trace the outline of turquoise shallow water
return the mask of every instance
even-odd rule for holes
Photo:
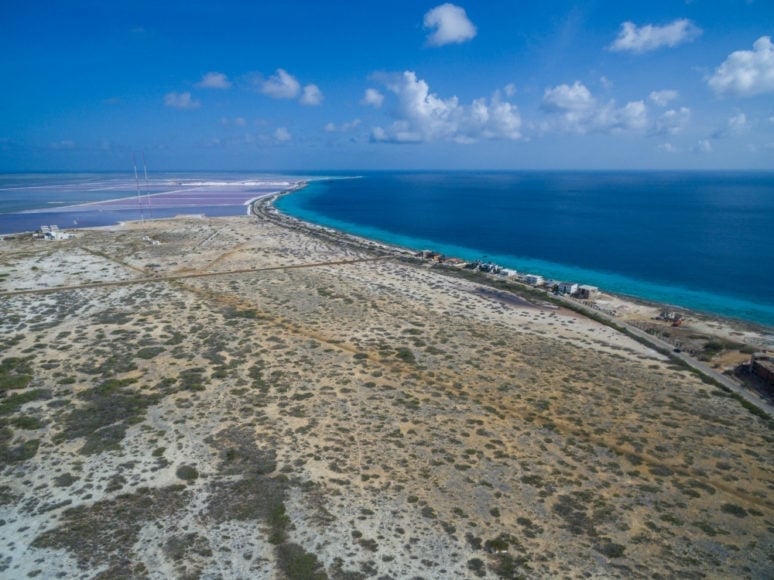
[[[504,266],[557,279],[596,285],[605,290],[721,316],[748,321],[774,328],[774,244],[769,243],[769,232],[774,230],[774,180],[771,175],[659,174],[420,174],[376,174],[357,179],[314,181],[308,187],[278,200],[277,209],[299,218],[391,244],[418,250],[428,248],[468,260],[485,258]]]

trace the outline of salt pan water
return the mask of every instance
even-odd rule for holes
[[[356,179],[329,179],[313,181],[309,187],[278,200],[278,209],[298,217],[372,238],[417,249],[429,248],[466,259],[484,258],[521,271],[599,286],[605,290],[774,326],[774,173],[722,172],[421,172],[417,173],[368,173]]]

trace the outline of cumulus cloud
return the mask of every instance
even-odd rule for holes
[[[659,135],[675,135],[681,132],[687,125],[690,119],[691,113],[690,109],[686,107],[668,110],[658,117],[654,124],[653,133]]]
[[[713,132],[711,136],[714,139],[722,139],[731,136],[738,136],[744,134],[750,129],[750,125],[746,116],[742,111],[728,119],[726,125]]]
[[[230,126],[241,127],[245,127],[247,124],[247,120],[242,117],[234,117],[233,119],[226,117],[221,117],[221,125],[226,127]]]
[[[586,86],[577,81],[572,85],[563,84],[545,90],[541,108],[551,116],[541,127],[544,131],[560,131],[581,134],[604,132],[636,131],[646,129],[648,125],[647,108],[643,100],[633,101],[621,107],[617,107],[614,101],[598,103]]]
[[[649,95],[649,100],[659,106],[664,107],[670,102],[674,100],[678,97],[678,92],[674,90],[660,90],[658,91],[652,91]]]
[[[384,99],[384,95],[376,89],[372,88],[368,88],[365,92],[360,104],[371,106],[375,108],[380,108],[382,105]]]
[[[709,85],[718,95],[737,96],[745,97],[765,93],[774,92],[774,47],[769,36],[763,36],[754,43],[752,51],[742,50],[731,53],[708,80]]]
[[[640,27],[629,21],[622,23],[618,37],[608,48],[613,51],[626,51],[636,53],[643,53],[663,47],[673,47],[685,42],[692,41],[702,33],[701,29],[687,19],[679,19],[663,26],[647,25]]]
[[[165,95],[164,100],[164,104],[169,107],[180,109],[194,109],[200,107],[200,102],[192,97],[190,92],[177,93],[175,92],[170,92]]]
[[[477,32],[476,28],[468,18],[464,9],[451,3],[445,3],[428,11],[424,16],[424,27],[433,30],[428,36],[427,43],[432,46],[441,46],[454,43],[462,43],[475,37]]]
[[[274,132],[274,138],[278,141],[283,142],[287,142],[292,139],[292,135],[288,129],[284,127],[278,127]]]
[[[342,123],[341,125],[337,125],[332,122],[327,123],[324,128],[326,132],[347,132],[352,130],[356,128],[361,124],[361,120],[356,118],[351,121]]]
[[[278,99],[293,99],[299,94],[300,88],[300,83],[291,75],[281,68],[279,68],[274,75],[270,77],[261,84],[261,92],[270,97]]]
[[[300,102],[305,105],[314,106],[321,104],[324,98],[322,93],[320,89],[314,84],[309,84],[304,87],[303,92],[300,99]]]
[[[740,113],[728,119],[728,123],[729,131],[733,134],[738,134],[746,132],[749,128],[749,126],[746,115],[744,113]]]
[[[232,85],[225,74],[218,72],[208,72],[202,76],[201,81],[194,86],[201,88],[224,89],[229,89]]]
[[[431,141],[451,141],[461,143],[468,143],[483,139],[521,139],[521,118],[515,106],[501,98],[500,92],[495,92],[490,101],[484,98],[476,99],[469,105],[461,105],[456,97],[443,99],[432,93],[425,81],[417,78],[415,72],[408,71],[385,79],[387,88],[398,97],[397,119],[389,128],[375,127],[371,136],[374,141],[401,143],[415,143]]]
[[[707,139],[703,139],[698,141],[696,145],[693,149],[694,152],[701,153],[709,153],[713,151],[713,147],[711,141]]]
[[[569,111],[580,111],[589,109],[594,106],[595,101],[590,92],[582,83],[576,81],[572,86],[564,84],[551,88],[545,90],[541,107],[548,112]]]

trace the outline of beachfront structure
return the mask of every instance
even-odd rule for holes
[[[457,267],[462,268],[467,266],[467,262],[461,259],[453,257],[446,259],[445,264]]]
[[[571,282],[561,282],[558,286],[558,292],[562,294],[574,295],[578,290],[578,284]]]
[[[577,297],[581,299],[592,299],[599,295],[599,291],[598,287],[589,285],[580,285],[576,293]]]
[[[69,233],[63,232],[60,231],[57,225],[42,225],[40,228],[40,233],[45,240],[56,240],[69,239],[74,237],[74,235]]]
[[[541,275],[526,274],[525,279],[526,283],[535,286],[540,286],[544,284],[544,279]]]
[[[504,268],[500,270],[499,274],[503,276],[510,277],[514,277],[518,275],[518,272],[515,270],[507,268]]]

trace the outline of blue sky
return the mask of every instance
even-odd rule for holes
[[[5,0],[0,5],[0,171],[73,170],[126,170],[134,153],[144,152],[150,168],[161,170],[485,169],[658,169],[689,168],[774,169],[774,4],[769,0],[655,0],[650,2],[495,0],[444,3],[415,0],[267,1],[71,1]]]

